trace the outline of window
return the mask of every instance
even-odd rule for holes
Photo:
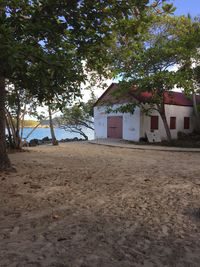
[[[176,129],[176,117],[170,117],[170,129]]]
[[[158,116],[151,116],[151,130],[158,130],[158,120],[159,120]]]
[[[184,117],[184,129],[190,129],[190,117]]]

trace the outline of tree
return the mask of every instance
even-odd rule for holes
[[[180,86],[184,87],[185,94],[192,98],[194,111],[195,121],[195,127],[196,131],[200,133],[200,106],[197,101],[197,97],[200,93],[200,64],[199,43],[199,39],[197,42],[196,50],[194,50],[190,57],[189,57],[182,62],[180,66],[178,72],[182,75],[180,76],[184,76],[184,81],[182,80],[179,81]],[[199,38],[198,33],[195,37]]]
[[[34,0],[9,0],[0,2],[0,48],[1,52],[0,59],[0,171],[1,170],[11,167],[6,151],[5,134],[5,100],[6,94],[5,81],[16,83],[38,99],[39,103],[55,97],[55,95],[59,98],[65,93],[67,97],[77,96],[80,92],[80,84],[86,80],[83,69],[83,62],[86,63],[87,68],[96,70],[101,75],[107,74],[108,64],[111,60],[109,48],[115,45],[114,37],[118,31],[123,31],[126,25],[137,33],[140,26],[140,22],[144,22],[147,16],[145,14],[149,11],[150,7],[147,0],[137,1],[138,0],[126,1],[90,1],[80,0],[76,1]],[[154,7],[156,10],[159,1],[155,1]],[[52,87],[48,87],[50,79]],[[55,83],[59,79],[59,84]]]
[[[134,43],[131,36],[127,36],[125,44],[121,42],[118,51],[115,62],[122,79],[121,86],[122,90],[128,90],[136,84],[138,94],[145,91],[149,92],[151,96],[144,103],[140,104],[145,112],[155,110],[160,114],[165,128],[168,141],[171,141],[171,134],[165,112],[165,95],[170,93],[175,86],[182,88],[187,88],[188,82],[184,73],[173,68],[177,66],[192,56],[192,51],[196,50],[197,42],[194,42],[194,38],[195,34],[199,33],[199,25],[194,24],[191,19],[183,16],[179,17],[164,15],[162,16],[154,16],[143,34],[138,36],[138,41]],[[147,101],[148,105],[144,105]],[[133,44],[129,46],[132,42]]]
[[[51,106],[49,103],[48,107],[49,119],[49,124],[51,135],[52,141],[52,145],[54,146],[58,145],[58,142],[55,135],[54,127],[53,123],[52,114]]]
[[[10,147],[17,149],[21,149],[22,145],[23,130],[25,121],[25,115],[31,115],[36,117],[39,119],[40,117],[36,111],[37,105],[38,104],[37,99],[33,98],[25,89],[17,87],[17,84],[7,84],[6,88],[7,90],[5,112],[6,127],[9,135]]]
[[[95,95],[94,97],[93,93],[91,99],[86,102],[87,103],[82,102],[78,104],[76,104],[71,107],[67,107],[63,109],[63,115],[59,118],[57,120],[58,124],[60,128],[72,133],[76,133],[79,134],[84,137],[85,140],[88,140],[88,136],[84,133],[86,129],[94,130],[93,123],[94,125],[93,118],[93,107],[96,100]]]
[[[199,61],[198,63],[192,72],[193,76],[192,74],[193,87],[191,93],[192,91],[192,96],[194,111],[194,113],[196,121],[195,125],[197,130],[199,134],[200,132],[200,105],[197,101],[197,94],[200,95],[200,70]]]
[[[1,97],[0,102],[0,109],[1,113],[0,118],[0,170],[10,168],[10,162],[6,153],[5,138],[5,106],[6,94],[5,81],[13,82],[17,82],[19,86],[28,90],[40,100],[41,100],[42,90],[35,87],[33,83],[35,75],[40,68],[40,63],[45,62],[46,66],[54,66],[55,70],[58,64],[63,65],[58,61],[59,57],[51,57],[46,55],[45,50],[47,45],[52,49],[56,47],[63,47],[64,44],[63,39],[65,27],[59,18],[59,14],[58,9],[54,11],[50,5],[50,1],[47,1],[42,4],[38,1],[1,1],[0,8],[0,47],[1,51],[0,60],[0,93]],[[41,78],[43,72],[41,72]],[[65,63],[68,63],[64,60]]]

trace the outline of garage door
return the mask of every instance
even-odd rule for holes
[[[111,116],[107,118],[107,137],[110,138],[115,138],[122,139],[122,123],[123,119],[122,116]]]

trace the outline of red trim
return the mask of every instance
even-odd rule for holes
[[[171,130],[176,129],[176,117],[170,117],[170,128]]]
[[[157,116],[151,116],[151,130],[158,130],[159,128],[159,117]]]
[[[148,103],[152,96],[151,92],[145,91],[147,92],[141,92],[137,91],[137,88],[132,88],[129,93],[130,94],[126,94],[120,98],[120,100],[115,99],[115,101],[113,101],[113,97],[111,93],[109,96],[109,93],[111,89],[115,90],[116,89],[117,90],[117,83],[112,83],[108,88],[95,103],[94,106],[98,105],[102,105],[104,103],[101,103],[105,96],[107,102],[110,98],[111,103],[128,103],[129,99],[133,98],[139,101],[144,103]],[[182,93],[178,92],[171,91],[171,92],[167,93],[169,92],[164,93],[164,99],[165,105],[185,106],[193,106],[193,104],[192,100]],[[198,95],[197,98],[197,102],[200,103],[200,95]],[[116,88],[113,88],[114,85]]]

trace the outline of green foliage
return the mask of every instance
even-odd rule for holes
[[[32,128],[36,126],[38,123],[38,121],[32,120],[25,120],[22,122],[20,119],[19,124],[20,128],[21,126],[23,122],[23,128],[24,126],[25,128],[28,127]],[[16,128],[17,122],[16,118],[13,118],[13,124]]]
[[[65,107],[63,110],[63,114],[58,120],[57,118],[57,122],[60,128],[64,129],[67,131],[81,134],[86,139],[88,138],[87,137],[84,132],[84,129],[87,128],[93,130],[93,118],[92,120],[93,114],[93,109],[94,103],[97,101],[93,93],[91,97],[86,103],[82,102],[76,104],[71,107]]]
[[[28,127],[32,128],[36,126],[38,123],[38,121],[30,120],[25,120],[24,123],[24,127]]]
[[[107,113],[118,113],[116,112],[125,113],[129,113],[134,114],[135,108],[139,105],[135,102],[129,102],[129,103],[122,105],[118,106],[120,107],[113,108],[109,106],[107,107],[106,112]]]
[[[101,75],[107,75],[109,71],[107,67],[111,59],[109,51],[110,47],[115,46],[115,37],[118,31],[122,31],[134,25],[136,32],[142,18],[136,16],[134,11],[137,7],[138,12],[142,14],[147,7],[148,1],[95,1],[58,1],[49,0],[43,1],[17,1],[9,0],[0,2],[0,48],[1,52],[0,59],[0,74],[14,84],[27,90],[41,102],[48,102],[56,97],[60,105],[65,101],[69,99],[79,97],[81,84],[87,80],[84,69],[97,71]],[[83,62],[85,62],[85,66],[83,68]]]
[[[118,37],[121,36],[121,41],[126,42],[126,33],[132,36],[136,36],[146,28],[145,25],[151,18],[153,12],[159,13],[159,4],[166,1],[159,0],[155,1],[154,6],[149,4],[149,0],[113,1],[102,1],[74,0],[69,1],[63,0],[0,0],[0,69],[1,93],[3,96],[5,92],[4,83],[5,79],[14,85],[18,89],[23,89],[40,103],[51,104],[55,101],[58,108],[62,108],[64,102],[68,102],[81,96],[80,91],[82,83],[86,83],[88,78],[84,71],[92,70],[96,71],[99,75],[108,77],[112,72],[116,73],[114,69],[108,68],[112,61],[113,50],[115,51],[119,44]],[[0,144],[4,149],[4,161],[9,162],[6,153],[4,136],[0,140]],[[5,133],[3,116],[1,116],[1,133]],[[2,113],[4,110],[4,99],[0,108]],[[170,7],[164,7],[165,11],[170,12]]]
[[[121,46],[115,58],[115,63],[117,71],[121,75],[122,81],[122,85],[127,84],[126,87],[130,88],[133,84],[137,85],[138,91],[149,91],[153,94],[151,99],[154,104],[159,105],[163,100],[163,92],[172,90],[176,84],[177,87],[182,87],[186,90],[191,89],[192,85],[189,73],[182,71],[173,70],[174,67],[182,64],[186,60],[190,59],[197,52],[198,38],[196,37],[200,32],[199,24],[192,22],[190,18],[182,17],[176,17],[164,15],[165,16],[156,16],[149,23],[145,33],[138,36],[138,40],[134,45],[134,49],[127,47]],[[129,42],[134,41],[130,36]],[[124,51],[126,51],[125,57],[124,55]],[[126,56],[128,52],[129,57]]]
[[[142,92],[151,92],[151,98],[148,98],[148,106],[143,103],[137,103],[145,110],[146,107],[149,112],[153,109],[159,112],[163,120],[169,140],[171,138],[170,133],[165,114],[164,101],[164,92],[170,92],[175,86],[184,89],[189,95],[194,89],[194,85],[193,80],[195,75],[198,76],[198,69],[191,70],[191,63],[189,69],[186,63],[194,57],[197,57],[197,49],[199,45],[200,31],[200,25],[198,21],[192,21],[190,17],[177,17],[164,14],[163,16],[152,14],[151,19],[146,23],[144,28],[137,34],[137,38],[127,34],[125,39],[121,34],[118,39],[119,44],[118,49],[114,52],[113,65],[115,72],[119,74],[122,81],[120,82],[121,92],[127,94],[127,87],[129,91],[135,85],[139,94]],[[174,11],[173,10],[172,6],[164,3],[163,7],[163,11],[168,12],[168,10]],[[123,110],[128,111],[130,106],[130,112],[132,112],[132,108],[128,103],[127,108],[123,107]],[[176,68],[178,67],[183,66],[178,72]],[[156,12],[160,14],[162,12]]]
[[[162,6],[163,11],[167,13],[173,13],[176,9],[177,8],[172,5],[174,4],[164,3]]]
[[[88,123],[88,124],[92,124],[93,110],[93,106],[96,101],[96,99],[93,94],[92,96],[93,97],[86,102],[82,102],[75,104],[71,107],[65,107],[63,110],[63,114],[60,119],[60,124],[67,125],[73,125],[84,124],[84,125]]]
[[[146,24],[151,20],[153,12],[157,12],[159,7],[164,12],[172,12],[172,6],[164,1],[155,1],[151,6],[147,0],[139,1],[135,0],[131,1],[85,1],[81,0],[77,1],[54,1],[50,0],[42,1],[9,0],[0,2],[0,48],[1,52],[0,59],[0,75],[6,78],[18,88],[22,88],[26,90],[41,102],[50,103],[48,102],[56,101],[58,107],[62,106],[62,103],[80,97],[80,92],[81,84],[86,82],[88,78],[85,74],[83,70],[94,70],[100,75],[106,76],[111,74],[108,67],[112,61],[112,55],[111,51],[118,46],[118,36],[123,43],[127,34],[133,37],[142,32]]]

